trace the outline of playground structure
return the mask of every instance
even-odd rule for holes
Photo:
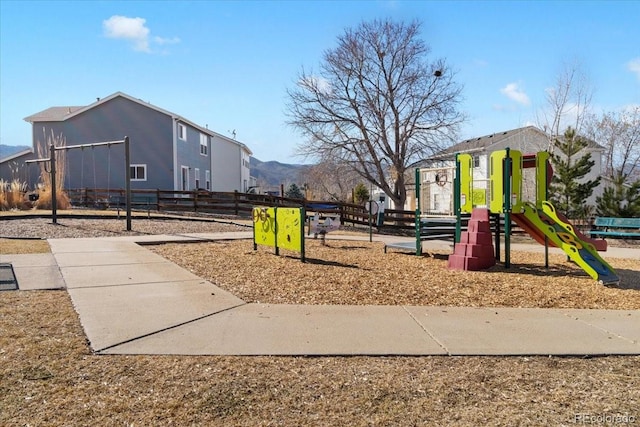
[[[88,147],[93,148],[100,146],[107,146],[123,144],[125,153],[125,193],[126,215],[126,230],[130,232],[132,228],[131,221],[131,179],[130,144],[129,137],[125,136],[122,140],[101,142],[84,144],[69,146],[64,145],[60,146],[56,146],[53,142],[49,145],[49,158],[43,158],[25,161],[25,163],[45,163],[45,171],[49,173],[51,178],[51,185],[52,223],[57,225],[57,179],[56,156],[56,151],[79,149],[83,150]],[[109,170],[108,174],[110,174],[110,156],[109,159]],[[46,166],[48,163],[48,171]]]
[[[252,212],[253,222],[253,242],[254,250],[257,250],[258,245],[273,247],[276,255],[279,255],[280,248],[300,252],[301,256],[301,261],[305,263],[305,237],[304,233],[305,213],[304,208],[268,207],[255,207]]]
[[[470,154],[456,154],[456,172],[454,182],[454,210],[456,217],[455,249],[449,260],[449,266],[453,269],[476,270],[487,268],[493,264],[486,259],[493,252],[489,224],[489,214],[504,215],[505,267],[510,268],[510,246],[511,222],[513,221],[537,241],[545,246],[545,266],[548,267],[548,249],[550,245],[561,249],[590,276],[602,284],[609,285],[619,283],[619,279],[610,265],[598,255],[598,250],[606,251],[606,240],[592,239],[579,232],[547,199],[548,186],[553,173],[549,160],[549,152],[539,152],[533,155],[523,155],[521,152],[507,148],[491,153],[490,161],[488,201],[482,195],[487,193],[484,188],[475,189],[473,177],[473,160]],[[522,199],[523,169],[535,167],[535,202]],[[460,226],[462,213],[471,213],[472,217],[467,230],[462,235]],[[499,260],[500,228],[496,226],[496,239],[495,258]],[[418,214],[415,222],[419,221]]]

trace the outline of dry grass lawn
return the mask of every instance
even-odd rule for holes
[[[247,357],[97,356],[91,354],[67,293],[63,291],[3,292],[0,296],[0,426],[101,426],[210,425],[214,426],[303,425],[333,426],[480,425],[574,425],[576,414],[634,416],[637,423],[640,416],[640,357],[573,358],[521,357]]]
[[[170,426],[210,425],[215,426],[341,426],[524,425],[580,425],[576,416],[612,417],[640,424],[640,357],[565,358],[533,357],[337,357],[93,356],[68,295],[65,291],[0,292],[0,426]],[[562,257],[552,257],[552,269],[547,272],[535,254],[513,253],[511,271],[498,265],[487,272],[448,272],[444,254],[432,253],[421,258],[398,252],[384,254],[380,243],[329,241],[327,248],[311,240],[306,253],[310,261],[303,265],[292,252],[276,258],[266,247],[254,252],[250,241],[157,246],[152,249],[248,301],[320,304],[382,304],[616,308],[640,310],[640,268],[636,261],[608,259],[622,277],[623,287],[603,288]]]
[[[45,253],[50,252],[50,247],[46,240],[21,240],[0,238],[0,254],[22,254]]]

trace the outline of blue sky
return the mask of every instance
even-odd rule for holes
[[[301,68],[317,69],[324,51],[335,47],[337,37],[348,27],[356,27],[361,21],[385,18],[408,21],[416,19],[422,22],[422,38],[431,48],[431,59],[445,58],[464,87],[462,108],[470,118],[462,129],[461,138],[469,138],[536,123],[536,116],[545,106],[545,90],[553,85],[565,63],[578,63],[594,89],[593,106],[596,111],[617,111],[640,103],[640,1],[493,2],[437,1],[141,1],[36,2],[0,0],[0,144],[30,145],[30,126],[23,118],[52,106],[82,106],[120,90],[227,136],[235,129],[238,140],[248,145],[259,160],[302,161],[292,156],[295,145],[304,141],[285,122],[286,89],[292,87]]]

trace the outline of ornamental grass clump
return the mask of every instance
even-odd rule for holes
[[[21,210],[30,209],[31,205],[29,201],[25,199],[27,184],[16,179],[11,181],[11,182],[0,180],[0,210],[5,211],[15,209]]]
[[[63,177],[65,176],[66,164],[66,150],[56,150],[55,156],[56,168],[56,195],[57,209],[65,210],[71,207],[69,196],[64,190],[63,185]],[[39,163],[41,173],[40,176],[41,182],[38,186],[38,199],[35,203],[35,208],[38,209],[48,210],[52,209],[52,186],[49,161]],[[47,138],[47,142],[46,146],[38,142],[37,147],[38,158],[49,158],[50,156],[47,148],[53,144],[54,147],[61,147],[66,145],[66,140],[62,135],[56,136],[52,133]]]
[[[43,210],[52,210],[52,196],[51,185],[42,184],[38,188],[38,199],[35,203],[35,208]],[[64,210],[69,209],[71,205],[69,198],[66,192],[57,186],[56,198],[57,204],[57,209]]]

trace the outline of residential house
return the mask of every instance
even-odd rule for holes
[[[549,149],[549,137],[533,125],[521,128],[505,131],[470,139],[457,143],[438,154],[428,159],[421,165],[426,169],[421,176],[421,211],[445,214],[453,214],[453,180],[455,168],[455,153],[468,153],[474,158],[473,171],[474,187],[480,189],[480,194],[484,193],[488,195],[489,159],[492,152],[508,148],[519,151],[525,154],[532,154]],[[604,148],[593,141],[589,141],[589,146],[585,149],[590,155],[595,164],[584,180],[594,179],[601,175]],[[535,200],[535,170],[526,168],[523,172],[523,184],[522,191],[524,200]],[[596,198],[602,194],[604,185],[595,188],[591,197],[585,201],[588,205],[596,205]],[[409,192],[405,209],[415,209],[416,203],[415,191]],[[410,182],[414,184],[416,180],[412,177]]]
[[[213,134],[211,138],[211,144],[212,150],[216,155],[212,157],[213,166],[212,167],[216,174],[217,179],[213,181],[212,191],[230,191],[227,189],[239,183],[238,191],[247,192],[250,187],[255,185],[255,181],[250,175],[250,161],[251,151],[242,144],[239,146],[245,149],[238,150],[238,142],[218,134]],[[241,165],[240,169],[236,165]]]
[[[191,190],[199,188],[214,191],[246,191],[250,182],[249,157],[252,153],[246,145],[196,124],[183,117],[121,92],[117,92],[86,106],[52,107],[25,118],[32,126],[33,149],[16,154],[0,162],[0,178],[7,180],[17,178],[34,188],[40,178],[40,167],[35,164],[25,164],[26,160],[48,157],[48,145],[51,139],[61,139],[69,146],[121,140],[127,135],[130,140],[131,189]],[[59,151],[65,160],[59,177],[65,188],[89,188],[112,189],[125,188],[125,157],[123,144],[109,145]]]

